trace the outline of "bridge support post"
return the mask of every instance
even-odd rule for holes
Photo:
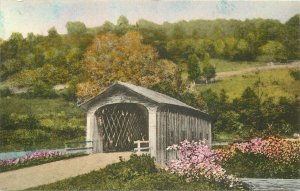
[[[149,120],[149,149],[151,157],[155,157],[155,159],[157,154],[156,151],[156,115],[157,107],[153,107],[155,108],[148,108]]]
[[[98,135],[97,122],[96,117],[94,113],[95,112],[88,112],[87,115],[87,122],[86,139],[86,147],[89,148],[93,148],[87,150],[87,153],[90,154],[94,152],[103,152],[102,146],[103,145],[99,143],[103,140],[99,140]]]

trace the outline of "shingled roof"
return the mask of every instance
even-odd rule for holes
[[[167,104],[180,106],[188,108],[195,110],[200,111],[200,110],[186,104],[176,99],[161,93],[142,87],[127,83],[119,81],[118,82],[114,84],[99,94],[87,101],[81,104],[80,106],[86,109],[87,109],[93,100],[94,100],[100,97],[104,94],[111,89],[115,88],[117,86],[121,86],[127,88],[132,91],[145,97],[159,104]],[[201,111],[201,112],[206,114],[205,112]]]

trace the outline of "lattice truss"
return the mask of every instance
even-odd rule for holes
[[[136,104],[127,104],[124,103],[120,104],[114,104],[102,107],[96,112],[97,120],[99,131],[103,137],[103,148],[105,152],[114,151],[126,151],[133,150],[134,146],[134,141],[139,140],[148,140],[148,115],[146,111]]]

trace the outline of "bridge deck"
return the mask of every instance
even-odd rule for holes
[[[0,174],[0,190],[21,190],[25,189],[55,182],[67,178],[76,176],[100,169],[105,167],[106,165],[114,163],[119,161],[119,155],[128,160],[132,152],[117,152],[115,153],[99,153],[81,157],[49,163],[17,170],[1,173]]]

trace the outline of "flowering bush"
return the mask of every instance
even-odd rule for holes
[[[192,179],[200,180],[201,179],[206,179],[227,184],[231,187],[237,185],[238,182],[236,178],[230,175],[227,175],[225,170],[221,166],[219,163],[219,159],[217,154],[206,145],[205,141],[197,142],[192,141],[192,143],[186,140],[177,145],[173,145],[167,149],[175,149],[179,151],[180,159],[176,160],[171,160],[168,164],[167,171],[174,173],[186,178],[187,180]]]
[[[36,151],[19,158],[15,158],[11,159],[0,160],[0,167],[3,166],[3,167],[7,166],[11,166],[19,164],[22,164],[31,161],[41,159],[45,159],[58,157],[64,155],[64,153],[57,151]]]
[[[299,177],[299,172],[298,168],[300,161],[300,140],[298,139],[288,140],[271,137],[265,139],[257,138],[245,143],[237,143],[232,145],[227,149],[220,149],[216,150],[221,161],[221,163],[226,170],[240,177],[272,178],[295,178]]]
[[[229,149],[223,150],[225,149],[217,150],[216,151],[218,154],[220,159],[225,162],[227,160],[233,156],[237,151],[239,151],[243,153],[247,153],[258,154],[263,155],[277,162],[285,163],[289,163],[294,162],[300,158],[300,139],[289,140],[281,139],[273,137],[271,137],[266,139],[256,138],[252,139],[250,142],[233,144]]]

